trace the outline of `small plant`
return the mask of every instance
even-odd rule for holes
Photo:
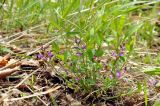
[[[154,37],[159,35],[160,32],[159,27],[159,15],[157,14],[159,11],[159,4],[160,0],[93,0],[14,0],[2,0],[0,3],[0,38],[2,34],[3,40],[9,44],[13,44],[23,47],[25,46],[26,51],[46,44],[48,47],[43,48],[37,53],[35,58],[40,62],[44,63],[46,67],[51,67],[51,71],[56,71],[53,69],[60,68],[57,72],[65,81],[64,85],[72,89],[76,92],[81,92],[82,95],[90,94],[94,93],[98,97],[104,95],[107,97],[111,96],[107,92],[112,91],[114,97],[110,98],[117,98],[121,96],[129,95],[136,92],[137,93],[144,92],[143,96],[145,104],[147,106],[149,97],[148,88],[156,85],[160,82],[156,79],[150,80],[147,75],[139,80],[137,76],[142,73],[143,67],[151,66],[151,69],[144,70],[143,74],[154,75],[160,75],[160,70],[159,66],[160,60],[160,55],[158,47],[159,45],[159,39]],[[0,45],[0,55],[11,53],[13,52],[4,45]],[[26,56],[25,54],[13,53],[14,56],[18,58],[21,57],[30,59],[33,56]],[[32,75],[32,79],[29,85],[33,86],[36,84],[36,75]],[[56,99],[51,97],[51,100],[55,105]]]
[[[2,45],[0,45],[0,55],[2,55],[6,53],[12,53],[12,51],[8,48]]]

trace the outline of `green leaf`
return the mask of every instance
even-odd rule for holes
[[[4,46],[0,45],[0,54],[2,51],[2,53],[6,52],[9,53],[13,53],[10,49]]]
[[[65,51],[64,56],[64,62],[67,62],[68,57],[69,53],[68,51]]]
[[[118,28],[119,31],[122,31],[123,28],[126,20],[126,16],[124,15],[120,17]]]
[[[160,75],[160,68],[158,67],[159,68],[155,67],[157,68],[148,68],[144,70],[144,73],[151,75]]]
[[[145,106],[148,106],[148,94],[147,90],[148,92],[147,87],[147,82],[145,80],[144,85],[144,96],[145,102]]]
[[[156,101],[153,106],[160,106],[160,102],[158,101]]]
[[[133,49],[135,41],[136,40],[132,39],[129,44],[126,45],[126,49],[130,52],[134,49],[134,47]]]
[[[40,6],[42,9],[44,6],[44,4],[42,0],[39,0]]]
[[[90,37],[94,37],[94,29],[93,27],[90,31]]]
[[[60,49],[58,45],[54,42],[52,44],[52,50],[57,53],[61,50]]]
[[[75,8],[75,4],[77,7],[80,1],[78,0],[72,0],[74,1],[70,3],[70,4],[65,10],[62,17],[65,18],[71,10],[74,6]]]
[[[61,26],[59,26],[59,24],[52,19],[50,19],[50,24],[52,27],[53,29],[54,27],[59,29],[60,30],[61,30]]]
[[[129,38],[142,27],[143,23],[139,23],[137,26],[137,24],[133,24],[128,27],[128,30],[126,34],[125,35],[124,39],[123,40],[127,39],[128,38]]]
[[[70,35],[75,35],[81,33],[77,31],[71,31],[73,32],[68,32],[65,34]]]
[[[95,85],[96,83],[94,80],[90,79],[86,79],[88,84],[91,85]]]
[[[142,84],[138,82],[137,85],[138,91],[141,92],[142,90]]]
[[[97,51],[96,49],[95,55],[98,57],[102,56],[104,52],[103,51],[102,49],[98,49]]]
[[[121,59],[124,63],[125,61],[125,57],[120,56],[120,61]]]
[[[106,77],[103,83],[105,88],[107,89],[112,87],[116,82],[116,80],[112,79],[111,79],[108,77]]]
[[[87,53],[90,60],[92,61],[94,55],[91,49],[90,49],[86,51],[88,52]]]
[[[57,58],[62,59],[60,60],[64,61],[64,55],[57,55]]]

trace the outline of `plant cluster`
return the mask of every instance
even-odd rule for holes
[[[83,91],[86,93],[97,91],[98,93],[105,92],[110,89],[114,89],[118,84],[126,73],[130,72],[128,65],[128,61],[132,60],[139,61],[144,59],[136,58],[137,50],[144,48],[144,50],[148,50],[152,45],[154,41],[154,37],[159,33],[158,27],[159,28],[154,20],[158,16],[157,12],[157,8],[159,4],[159,0],[146,1],[128,0],[15,0],[17,1],[9,0],[4,0],[6,2],[0,3],[0,28],[8,33],[12,33],[18,31],[25,31],[25,33],[41,33],[45,36],[50,37],[45,41],[49,41],[49,39],[57,39],[52,42],[52,49],[48,51],[44,49],[44,50],[36,55],[36,58],[42,60],[46,62],[53,67],[58,64],[54,64],[55,60],[60,60],[60,65],[66,72],[61,74],[64,77],[66,85],[76,91]],[[147,55],[142,63],[151,63],[151,56]],[[157,61],[154,63],[158,64],[160,55],[157,55],[154,60]],[[145,82],[147,81],[142,81],[144,86],[144,90],[146,95],[146,88]],[[38,26],[28,29],[29,27],[38,24]],[[155,81],[153,85],[157,85],[158,81]],[[157,67],[155,72],[160,69]],[[147,96],[145,95],[145,100],[147,100]],[[139,68],[142,72],[142,69],[137,66]],[[3,5],[7,3],[7,6]],[[42,30],[38,28],[44,28]],[[69,79],[65,78],[69,76]]]

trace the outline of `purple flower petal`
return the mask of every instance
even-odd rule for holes
[[[112,55],[115,60],[116,60],[117,56],[116,52],[114,51],[112,51],[111,55]]]
[[[53,54],[50,50],[48,53],[48,57],[51,58],[53,57]]]
[[[152,84],[150,80],[147,81],[148,85],[148,86],[152,86]]]
[[[86,49],[86,45],[82,45],[82,49]]]
[[[160,82],[158,80],[154,80],[153,84],[154,86],[158,84],[156,83]]]
[[[81,79],[79,78],[75,78],[76,81],[79,81]]]
[[[112,51],[112,56],[116,56],[118,55],[114,52],[116,51]]]
[[[113,79],[113,76],[111,75],[109,75],[110,79]]]
[[[154,91],[149,90],[149,95],[153,96],[155,93]]]
[[[37,56],[38,59],[41,59],[45,56],[43,54],[39,53]]]
[[[76,53],[77,56],[82,56],[83,53],[77,52],[79,53]]]
[[[117,78],[120,78],[121,77],[121,73],[122,72],[118,71],[116,73]]]
[[[122,50],[119,55],[122,57],[124,56],[124,52]]]
[[[75,38],[75,42],[76,44],[80,44],[81,40],[77,38]]]

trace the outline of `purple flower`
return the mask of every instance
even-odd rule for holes
[[[75,42],[76,44],[80,44],[81,40],[77,38],[75,38]]]
[[[112,51],[112,56],[116,56],[118,55],[114,52],[116,51]]]
[[[147,82],[149,86],[152,86],[152,83],[149,79]]]
[[[160,82],[158,80],[154,80],[153,84],[154,86],[158,84],[156,83]]]
[[[44,55],[40,53],[37,55],[38,60],[39,59],[45,58],[44,57]]]
[[[82,45],[82,49],[86,49],[86,45]]]
[[[154,91],[149,90],[149,95],[153,96],[155,93]]]
[[[52,58],[53,57],[53,53],[50,51],[47,53],[49,58]]]
[[[124,52],[122,50],[119,55],[122,57],[124,56]]]
[[[79,52],[77,52],[76,55],[78,56],[82,56],[83,53]]]
[[[79,78],[75,78],[76,81],[79,81],[81,79]]]
[[[117,78],[120,78],[121,77],[121,73],[122,72],[118,71],[116,73]]]
[[[111,75],[109,75],[110,79],[113,79],[113,76]]]
[[[112,55],[115,60],[117,57],[117,53],[116,55],[115,51],[112,51],[111,55]]]

